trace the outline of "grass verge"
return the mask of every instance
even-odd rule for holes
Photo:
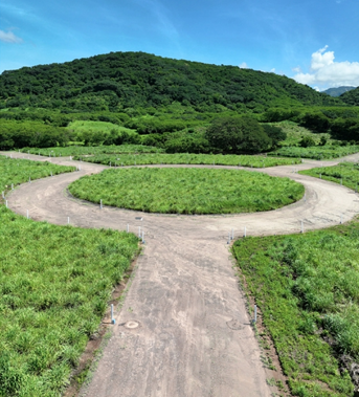
[[[1,204],[0,212],[0,397],[27,396],[58,397],[67,385],[73,368],[76,367],[89,339],[98,332],[98,327],[107,308],[114,286],[122,280],[124,273],[138,252],[138,240],[133,234],[121,233],[111,230],[96,230],[57,226],[42,222],[33,222],[13,213]],[[6,191],[13,182],[18,183],[48,175],[50,168],[54,172],[69,171],[71,167],[61,167],[50,164],[11,159],[0,157],[0,189]]]
[[[120,155],[115,156],[107,155],[96,155],[92,157],[83,157],[79,156],[74,159],[81,160],[89,162],[115,166],[145,165],[166,164],[182,164],[205,165],[221,165],[238,166],[260,168],[277,166],[282,165],[301,164],[301,159],[276,158],[263,156],[239,155],[227,155],[195,154],[184,153],[174,154],[161,154],[156,154]]]
[[[262,173],[240,170],[189,168],[133,168],[131,169],[108,169],[99,174],[80,178],[69,186],[69,190],[75,197],[98,203],[102,200],[104,205],[156,213],[203,214],[239,213],[272,210],[291,203],[301,198],[304,193],[304,187],[288,178],[275,178]]]
[[[352,395],[354,387],[350,372],[353,364],[359,361],[359,271],[358,249],[359,224],[356,220],[348,225],[342,225],[325,230],[306,233],[302,235],[276,236],[238,240],[233,246],[233,251],[244,279],[243,284],[259,306],[263,323],[268,330],[274,342],[281,364],[293,396],[306,397],[346,397]]]

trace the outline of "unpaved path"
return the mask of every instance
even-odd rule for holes
[[[138,268],[121,310],[116,313],[116,325],[90,384],[81,391],[83,395],[94,397],[239,397],[269,397],[272,391],[265,381],[269,376],[260,361],[260,351],[252,330],[230,256],[227,242],[229,233],[233,228],[235,237],[241,237],[246,226],[247,235],[266,235],[300,232],[301,220],[305,230],[327,227],[350,219],[359,212],[359,202],[356,194],[342,186],[294,173],[292,166],[279,167],[259,170],[276,176],[286,176],[304,184],[307,198],[278,210],[269,212],[224,216],[184,216],[147,214],[105,207],[102,211],[98,206],[71,199],[66,190],[68,184],[86,174],[99,172],[107,167],[82,162],[81,171],[40,180],[20,186],[8,197],[9,207],[16,212],[25,215],[28,209],[31,219],[44,220],[57,224],[66,224],[69,216],[71,225],[84,227],[109,228],[124,230],[128,223],[132,232],[138,232],[139,225],[145,232],[146,247],[138,262]],[[317,166],[317,162],[312,161],[294,167],[300,170]],[[61,164],[80,164],[66,159],[56,158],[51,161]],[[29,159],[48,160],[42,157],[26,155]],[[138,328],[127,327],[138,323]],[[13,153],[13,157],[23,155]]]

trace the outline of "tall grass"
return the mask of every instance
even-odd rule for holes
[[[335,166],[327,167],[314,168],[309,170],[301,171],[299,173],[311,176],[327,180],[344,185],[354,190],[358,191],[359,177],[359,164],[356,164],[348,162],[344,162]]]
[[[353,386],[347,370],[341,371],[340,356],[347,353],[359,364],[359,264],[358,247],[359,225],[356,220],[349,225],[335,227],[328,230],[311,232],[301,235],[254,238],[238,241],[234,244],[233,251],[245,278],[248,291],[253,294],[263,316],[263,320],[273,339],[284,371],[288,377],[292,395],[303,397],[342,397],[352,395]]]
[[[114,285],[119,282],[137,252],[138,239],[132,234],[122,233],[110,230],[96,230],[57,226],[42,222],[33,222],[15,214],[0,204],[0,396],[57,397],[68,383],[70,374],[85,347],[88,340],[97,330],[104,313]],[[50,169],[55,173],[70,171],[72,167],[61,167],[50,164],[11,159],[0,157],[0,190],[7,191],[12,183],[26,182],[29,176],[33,179],[48,175]]]
[[[19,151],[26,153],[33,154],[50,157],[54,157],[84,155],[112,154],[133,153],[160,153],[165,150],[155,147],[149,146],[128,144],[124,145],[118,145],[84,146],[55,147],[45,148],[24,148]]]
[[[205,165],[219,165],[240,166],[257,168],[296,164],[302,163],[300,159],[295,159],[277,158],[261,156],[241,155],[225,155],[195,154],[183,153],[177,154],[157,154],[119,155],[97,155],[89,157],[83,157],[79,156],[74,159],[79,160],[107,165],[117,166],[140,165],[165,164],[182,164]]]
[[[287,178],[275,178],[261,173],[239,170],[227,170],[192,168],[133,168],[131,169],[108,169],[99,174],[83,177],[70,185],[69,190],[76,197],[98,203],[102,200],[103,204],[113,206],[149,212],[192,214],[210,214],[235,213],[272,210],[297,200],[303,196],[304,190],[303,186]]]
[[[273,152],[268,153],[269,156],[294,157],[292,158],[307,158],[319,160],[337,158],[345,156],[359,152],[359,145],[341,146],[328,145],[326,146],[316,146],[304,148],[300,147],[283,147]]]

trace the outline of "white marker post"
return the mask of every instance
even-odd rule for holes
[[[246,225],[244,228],[244,233],[243,237],[246,238]]]
[[[8,202],[9,201],[5,200],[5,205],[7,209],[8,207]]]
[[[100,209],[102,209],[103,208],[102,199],[100,201]]]
[[[29,210],[26,211],[27,217],[28,220],[29,218]]]
[[[70,222],[70,217],[68,217],[67,219],[67,223],[69,226]]]
[[[14,190],[14,186],[12,182],[11,186],[11,190]]]
[[[113,304],[111,304],[111,323],[114,324],[115,324],[115,321],[113,313]]]
[[[254,305],[254,323],[258,322],[257,321],[257,305]]]
[[[234,238],[234,229],[232,229],[231,234],[231,240],[235,239]]]
[[[31,183],[31,177],[29,177],[29,183]]]

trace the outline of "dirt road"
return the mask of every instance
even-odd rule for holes
[[[57,224],[66,224],[69,216],[71,225],[84,227],[109,228],[125,230],[129,223],[130,231],[137,233],[140,226],[145,232],[145,249],[139,259],[136,273],[121,310],[116,313],[116,325],[90,384],[82,389],[82,395],[94,397],[239,397],[270,397],[272,390],[265,381],[271,374],[261,365],[260,352],[245,307],[245,301],[240,290],[227,243],[229,233],[233,229],[236,238],[243,236],[245,226],[247,235],[267,235],[299,232],[302,226],[307,230],[327,227],[350,219],[359,212],[359,201],[357,195],[345,187],[294,173],[292,166],[258,170],[276,176],[287,176],[303,184],[306,189],[306,198],[296,203],[275,211],[227,216],[184,216],[147,214],[105,207],[101,210],[98,206],[71,199],[66,190],[68,184],[86,174],[97,173],[107,167],[81,162],[81,171],[40,180],[20,186],[8,198],[9,206],[13,211],[25,215],[27,209],[33,220],[45,220]],[[80,164],[66,159],[56,158],[51,161],[61,164]],[[308,162],[294,167],[301,169],[317,166],[317,162]],[[49,160],[36,156],[28,155],[30,159]]]

